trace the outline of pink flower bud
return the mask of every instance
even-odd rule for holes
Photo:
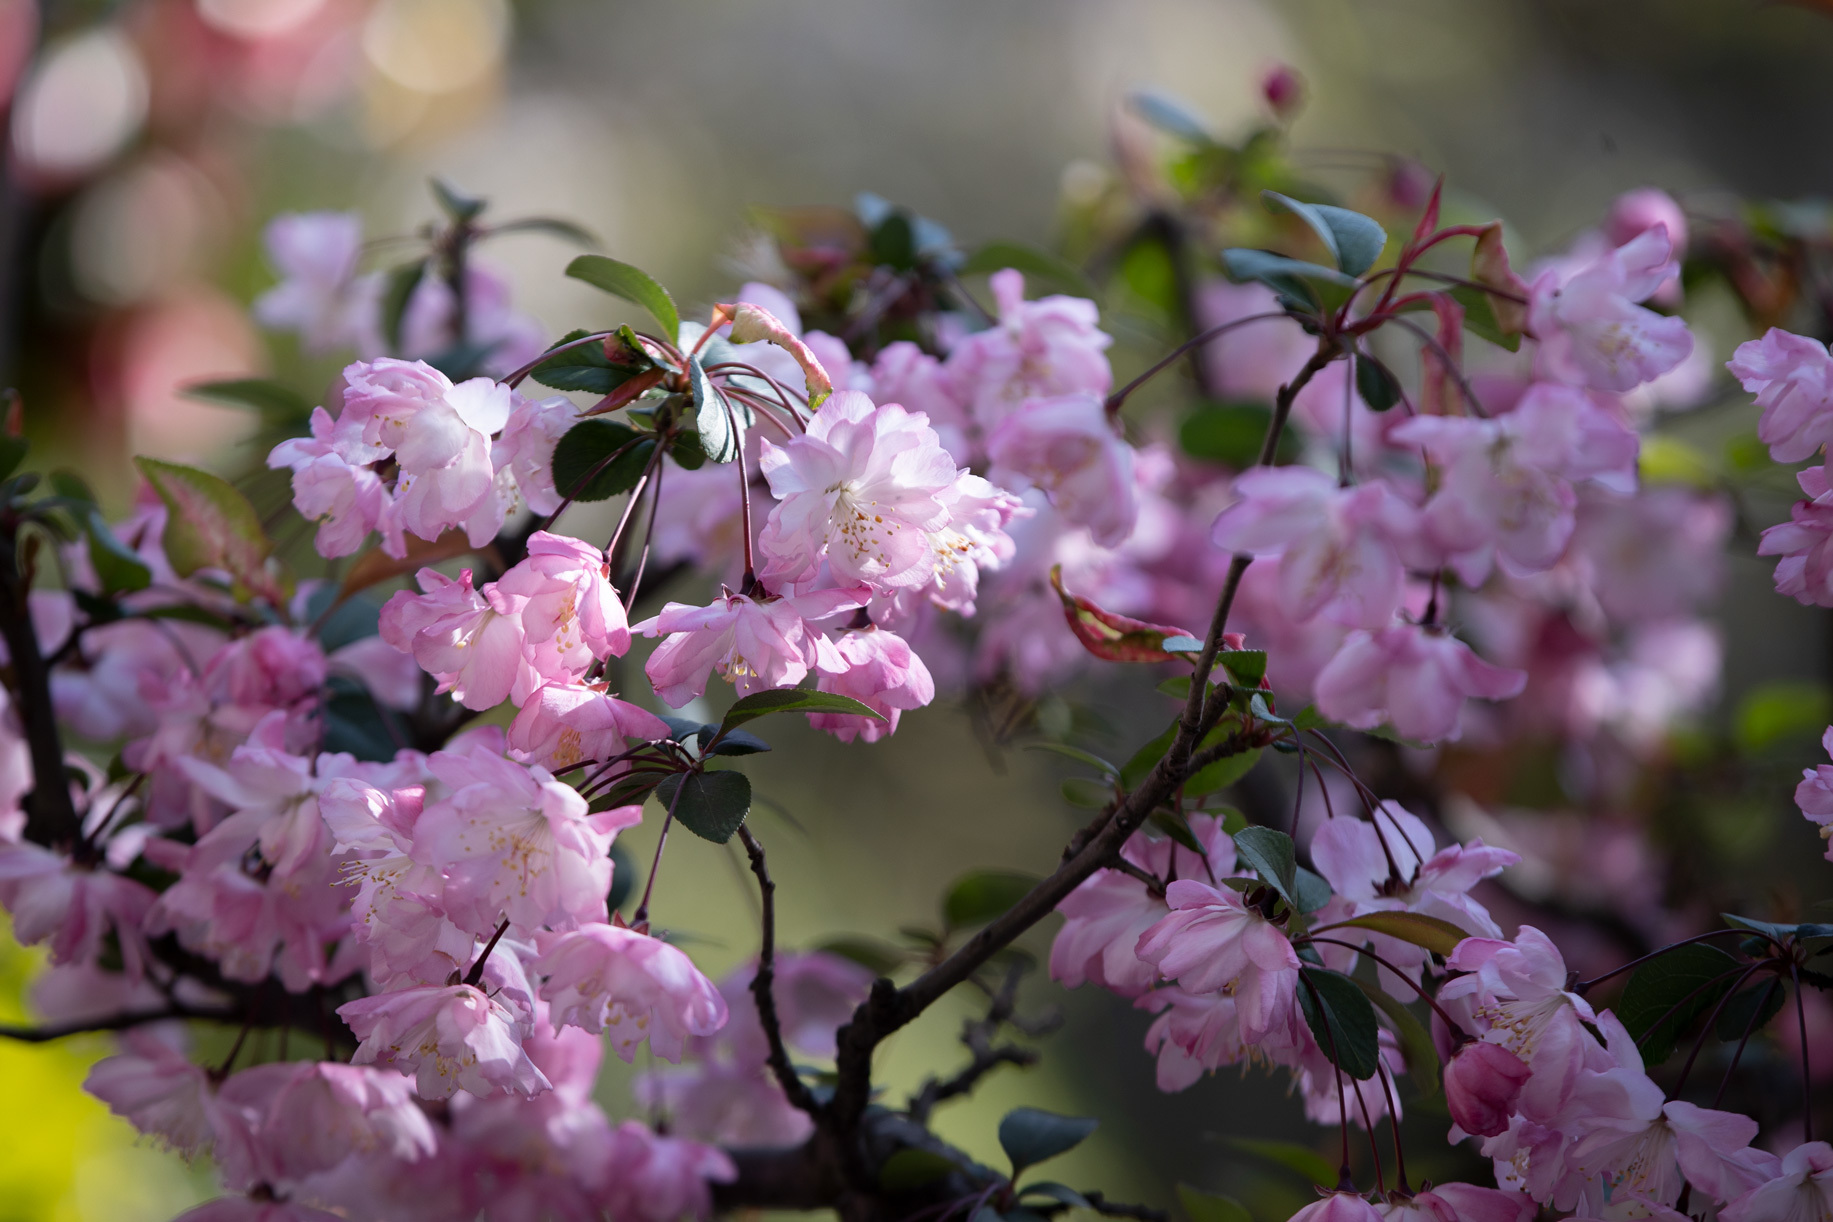
[[[1275,117],[1281,120],[1290,120],[1304,104],[1306,92],[1303,80],[1289,64],[1275,64],[1263,76],[1261,82],[1262,95]]]
[[[1447,1102],[1454,1121],[1467,1132],[1481,1136],[1493,1136],[1504,1131],[1530,1070],[1523,1060],[1500,1045],[1479,1041],[1467,1044],[1453,1056],[1446,1067],[1444,1081]]]

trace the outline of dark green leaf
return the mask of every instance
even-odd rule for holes
[[[1645,1063],[1652,1068],[1672,1055],[1678,1036],[1697,1018],[1715,1004],[1728,991],[1740,965],[1736,958],[1710,945],[1695,943],[1674,947],[1639,967],[1631,976],[1615,1011],[1640,1047]]]
[[[578,345],[560,352],[535,367],[529,374],[535,381],[558,390],[577,391],[603,395],[620,385],[636,372],[652,367],[653,363],[639,346],[624,352],[628,359],[614,362],[607,355],[603,341],[580,342],[591,332],[576,329],[550,347],[558,348],[572,342]]]
[[[733,729],[720,736],[711,748],[710,755],[737,756],[768,752],[772,749],[764,740],[743,730]]]
[[[1321,876],[1302,866],[1295,867],[1295,889],[1299,911],[1307,915],[1320,910],[1329,902],[1333,894],[1330,884]]]
[[[332,679],[322,712],[324,727],[323,750],[347,753],[367,762],[385,762],[394,758],[397,749],[384,712],[361,684],[339,676]]]
[[[1797,935],[1799,926],[1780,924],[1752,919],[1732,914],[1721,914],[1721,918],[1733,927],[1747,929],[1778,941],[1785,941]]]
[[[717,463],[730,463],[737,457],[744,443],[744,426],[749,423],[748,410],[726,397],[706,372],[698,355],[688,357],[690,384],[694,401],[696,428],[701,447],[708,458]]]
[[[1786,989],[1778,978],[1762,980],[1734,995],[1721,1009],[1715,1027],[1715,1034],[1720,1041],[1735,1042],[1744,1038],[1747,1031],[1754,1032],[1763,1029],[1780,1011],[1786,999]]]
[[[1272,409],[1262,403],[1232,403],[1200,407],[1185,418],[1179,429],[1179,445],[1189,456],[1243,471],[1256,463],[1272,418]],[[1293,429],[1288,427],[1283,432],[1275,454],[1275,462],[1287,462],[1296,457],[1301,444]]]
[[[870,254],[875,263],[903,271],[911,270],[916,264],[916,240],[911,220],[905,212],[894,210],[884,217],[871,231],[869,238]]]
[[[1177,733],[1177,724],[1175,720],[1164,732],[1140,748],[1120,770],[1121,785],[1128,790],[1136,788],[1147,776],[1169,748]]]
[[[697,470],[705,464],[706,456],[699,435],[694,432],[676,432],[667,452],[676,464],[685,470]]]
[[[1292,724],[1297,730],[1304,731],[1322,728],[1331,724],[1314,706],[1308,705],[1292,718]]]
[[[1450,922],[1423,914],[1405,911],[1375,911],[1343,921],[1342,925],[1364,929],[1398,939],[1442,956],[1449,956],[1460,942],[1471,936]]]
[[[900,949],[874,939],[844,936],[827,940],[814,947],[816,951],[834,955],[864,966],[878,976],[888,976],[905,962],[907,955]]]
[[[1242,778],[1258,763],[1261,755],[1261,748],[1252,748],[1223,758],[1207,765],[1194,774],[1185,782],[1184,792],[1187,797],[1198,797],[1226,788]]]
[[[1284,297],[1318,308],[1334,309],[1346,302],[1360,284],[1355,278],[1338,270],[1264,251],[1236,248],[1222,251],[1224,266],[1230,278],[1237,282],[1256,281],[1265,284]]]
[[[1294,845],[1291,836],[1275,829],[1257,826],[1244,829],[1233,838],[1239,859],[1254,870],[1266,884],[1274,889],[1294,908],[1298,907],[1296,887],[1296,865]]]
[[[721,730],[728,730],[765,715],[788,712],[846,714],[865,716],[884,721],[882,716],[867,706],[851,698],[830,693],[802,689],[782,688],[756,692],[735,702],[727,712],[721,724]]]
[[[391,352],[399,351],[402,341],[401,331],[407,307],[426,270],[427,258],[422,258],[392,268],[386,274],[379,306],[382,333]]]
[[[1111,784],[1090,777],[1074,776],[1063,779],[1060,785],[1060,791],[1065,801],[1074,806],[1089,809],[1099,809],[1113,799],[1114,793]]]
[[[1007,1114],[1000,1122],[997,1137],[1012,1165],[1014,1179],[1025,1169],[1068,1151],[1090,1136],[1098,1126],[1098,1121],[1092,1118],[1065,1116],[1031,1108],[1018,1108]]]
[[[91,565],[105,593],[112,595],[144,589],[151,584],[151,570],[138,554],[121,542],[96,509],[92,508],[83,517]]]
[[[895,1151],[881,1166],[879,1173],[879,1187],[888,1193],[896,1194],[911,1192],[931,1184],[960,1169],[955,1162],[931,1150],[909,1147]]]
[[[988,274],[1007,268],[1012,268],[1024,274],[1029,282],[1063,290],[1076,297],[1091,298],[1096,296],[1095,286],[1079,268],[1059,256],[1018,243],[995,241],[979,248],[957,270],[960,275]]]
[[[1229,1144],[1294,1171],[1319,1186],[1327,1186],[1336,1183],[1337,1170],[1324,1156],[1309,1148],[1289,1142],[1230,1137],[1224,1139]]]
[[[1352,977],[1374,1005],[1385,1015],[1401,1046],[1414,1084],[1422,1097],[1431,1098],[1437,1094],[1439,1087],[1439,1060],[1437,1050],[1429,1032],[1412,1011],[1377,985]]]
[[[463,224],[475,219],[487,207],[484,199],[463,193],[441,178],[435,177],[430,180],[431,188],[441,208],[453,222]]]
[[[1203,857],[1207,856],[1206,851],[1196,838],[1186,818],[1182,813],[1166,808],[1159,808],[1152,813],[1149,820],[1154,826],[1179,845]]]
[[[182,388],[182,393],[188,397],[208,402],[254,410],[280,423],[300,425],[309,420],[314,406],[304,396],[285,384],[270,379],[243,378],[218,380],[191,384]]]
[[[952,884],[943,901],[943,915],[946,926],[952,930],[984,925],[1002,915],[1033,889],[1039,880],[1033,875],[1001,870],[982,870],[963,875]]]
[[[1360,276],[1375,263],[1386,243],[1386,232],[1373,219],[1347,209],[1329,205],[1304,203],[1270,190],[1262,193],[1264,199],[1297,215],[1314,230],[1327,248],[1341,271],[1351,276]]]
[[[571,221],[559,218],[543,217],[526,217],[491,226],[488,231],[490,236],[521,232],[543,233],[589,248],[599,247],[602,243],[591,231]]]
[[[1223,650],[1218,655],[1218,660],[1227,672],[1232,682],[1238,686],[1256,689],[1266,674],[1267,654],[1262,650]]]
[[[658,282],[638,268],[601,255],[580,255],[569,263],[566,274],[640,306],[646,310],[660,323],[664,338],[674,342],[680,329],[679,314],[672,297]]]
[[[676,820],[689,830],[705,839],[721,844],[728,842],[743,823],[751,805],[751,785],[744,774],[732,770],[701,773],[673,774],[656,787],[656,798],[666,808],[672,806]]]
[[[600,501],[631,490],[642,476],[657,442],[622,423],[594,416],[576,423],[556,444],[552,462],[553,485],[561,496],[584,502]]]
[[[1032,1196],[1041,1197],[1074,1207],[1085,1209],[1094,1209],[1084,1195],[1065,1185],[1054,1181],[1039,1181],[1027,1185],[1019,1190],[1019,1197]]]
[[[1245,1207],[1231,1197],[1198,1189],[1186,1184],[1179,1183],[1176,1189],[1177,1195],[1189,1222],[1252,1222],[1251,1216]]]
[[[592,800],[590,807],[592,814],[626,805],[640,804],[658,785],[663,776],[653,772],[640,772],[622,778],[609,789]]]
[[[1368,997],[1354,980],[1337,972],[1308,967],[1300,969],[1301,980],[1297,992],[1301,1008],[1318,1046],[1333,1063],[1357,1080],[1367,1080],[1375,1076],[1378,1066],[1379,1036],[1373,1007]]]
[[[1024,744],[1024,749],[1031,750],[1052,752],[1094,767],[1111,776],[1117,776],[1120,772],[1112,764],[1091,753],[1064,743],[1049,741],[1037,741]]]
[[[660,719],[669,727],[671,740],[685,743],[691,736],[700,735],[703,741],[708,740],[717,727],[712,723],[706,723],[664,714]]]
[[[1384,412],[1400,401],[1401,393],[1398,381],[1385,365],[1373,357],[1358,353],[1355,358],[1357,392],[1371,411]]]
[[[1520,332],[1504,332],[1496,315],[1491,293],[1475,286],[1456,286],[1448,290],[1449,294],[1464,310],[1463,325],[1465,332],[1513,352],[1519,351],[1523,337]]]

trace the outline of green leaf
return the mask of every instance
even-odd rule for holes
[[[1518,332],[1505,332],[1496,315],[1491,293],[1473,286],[1457,286],[1445,291],[1464,309],[1463,325],[1466,332],[1512,352],[1519,351],[1523,336]]]
[[[571,495],[574,501],[597,502],[631,490],[641,477],[653,453],[657,441],[619,422],[593,416],[574,425],[556,445],[552,461],[553,484],[561,497]]]
[[[24,461],[29,449],[29,443],[23,438],[4,435],[0,435],[0,479],[10,478]]]
[[[1721,1009],[1715,1027],[1715,1034],[1720,1041],[1735,1042],[1743,1039],[1747,1031],[1754,1032],[1762,1029],[1779,1013],[1786,999],[1787,991],[1777,976],[1765,981],[1760,981],[1734,995]]]
[[[1200,407],[1185,418],[1179,428],[1179,446],[1192,457],[1219,464],[1235,470],[1244,470],[1256,463],[1272,418],[1272,408],[1256,403],[1230,403]],[[1288,426],[1283,432],[1274,456],[1276,463],[1286,463],[1296,457],[1302,444],[1294,430]]]
[[[906,961],[908,955],[898,948],[874,939],[848,936],[841,936],[815,945],[814,950],[843,958],[867,968],[877,976],[888,976]]]
[[[1401,1046],[1415,1087],[1423,1098],[1432,1098],[1439,1090],[1439,1059],[1437,1050],[1429,1032],[1412,1011],[1377,985],[1352,977],[1372,1003],[1385,1015]]]
[[[1313,705],[1307,705],[1292,718],[1291,724],[1299,731],[1304,731],[1322,728],[1332,723],[1325,717]]]
[[[1750,690],[1739,703],[1733,718],[1733,735],[1740,752],[1750,755],[1789,739],[1809,739],[1819,736],[1833,716],[1833,698],[1824,684],[1802,680],[1781,680],[1763,683]]]
[[[1161,807],[1148,816],[1151,823],[1176,843],[1202,857],[1207,858],[1207,852],[1196,838],[1185,816],[1181,812]]]
[[[139,555],[121,542],[96,509],[92,507],[83,518],[91,565],[106,594],[113,595],[145,589],[151,584],[151,570]]]
[[[1243,863],[1254,869],[1264,883],[1271,887],[1294,908],[1298,907],[1296,887],[1296,865],[1294,845],[1291,836],[1275,829],[1257,826],[1244,829],[1234,837],[1237,854]]]
[[[1357,982],[1340,973],[1318,968],[1300,968],[1301,981],[1297,991],[1301,1008],[1318,1046],[1333,1063],[1359,1081],[1375,1077],[1378,1068],[1379,1036],[1372,1004]]]
[[[640,269],[602,255],[580,255],[570,262],[565,273],[568,277],[578,279],[644,308],[660,323],[664,338],[674,342],[679,332],[680,322],[678,311],[672,298],[665,288]]]
[[[1406,911],[1382,911],[1369,913],[1340,922],[1342,926],[1364,929],[1391,937],[1448,957],[1459,943],[1472,935],[1443,919]]]
[[[576,329],[551,346],[550,350],[572,343],[579,345],[557,353],[532,369],[529,375],[536,381],[557,390],[576,391],[604,395],[623,383],[636,372],[654,366],[640,346],[632,346],[628,362],[613,362],[607,355],[602,341],[579,342],[592,333]]]
[[[429,181],[432,191],[441,208],[453,222],[460,224],[468,223],[482,213],[488,203],[484,199],[463,193],[441,178],[435,177]]]
[[[743,445],[745,425],[749,422],[742,407],[726,397],[713,382],[697,355],[688,357],[689,375],[695,410],[696,430],[706,457],[717,463],[730,463],[737,457]]]
[[[520,218],[489,227],[487,237],[520,232],[543,233],[590,249],[603,245],[593,232],[574,222],[560,218],[543,217]]]
[[[1051,741],[1035,741],[1024,744],[1024,749],[1028,750],[1052,752],[1094,767],[1111,776],[1119,776],[1119,769],[1098,756],[1067,744]]]
[[[1066,1116],[1032,1108],[1018,1108],[1008,1113],[1000,1122],[997,1136],[1012,1166],[1014,1179],[1024,1170],[1070,1150],[1090,1136],[1098,1126],[1097,1119]]]
[[[956,880],[945,895],[943,903],[943,916],[946,927],[951,930],[968,928],[983,925],[1003,915],[1035,887],[1039,880],[1036,876],[1019,872],[998,870],[983,870],[969,873]]]
[[[428,260],[424,257],[395,267],[386,272],[379,307],[382,332],[391,353],[399,351],[402,341],[401,331],[407,307],[426,270]]]
[[[1059,256],[1023,244],[996,240],[978,248],[956,271],[961,275],[989,274],[1009,267],[1024,274],[1028,282],[1037,283],[1064,290],[1076,297],[1093,298],[1098,294],[1095,287],[1082,270]]]
[[[762,739],[743,730],[733,729],[720,736],[712,744],[708,753],[712,755],[725,756],[739,756],[769,752],[773,749]],[[708,741],[704,735],[702,741]],[[709,726],[708,731],[714,729]]]
[[[1093,1210],[1093,1206],[1084,1195],[1066,1185],[1052,1181],[1039,1181],[1027,1185],[1017,1191],[1020,1197],[1032,1196],[1043,1197],[1071,1207]]]
[[[1248,773],[1260,761],[1261,748],[1252,748],[1223,758],[1207,765],[1194,774],[1185,782],[1184,792],[1187,797],[1197,797],[1218,791],[1232,785]]]
[[[1294,1171],[1319,1186],[1333,1185],[1337,1179],[1337,1170],[1324,1156],[1309,1148],[1290,1142],[1233,1137],[1224,1139],[1229,1144]]]
[[[1150,89],[1136,89],[1128,93],[1126,101],[1142,119],[1162,132],[1195,144],[1206,145],[1214,143],[1203,121],[1184,103],[1163,92]]]
[[[896,1150],[881,1166],[879,1173],[879,1187],[888,1193],[897,1194],[912,1192],[940,1180],[960,1168],[954,1161],[934,1151],[913,1147]]]
[[[1071,805],[1086,809],[1100,809],[1115,797],[1111,784],[1087,777],[1075,776],[1066,778],[1060,783],[1060,791],[1065,801]]]
[[[202,401],[253,410],[279,423],[303,424],[309,420],[314,406],[302,395],[287,385],[270,379],[242,378],[209,381],[187,385],[181,391],[185,396]]]
[[[1136,788],[1165,754],[1176,736],[1178,726],[1176,720],[1161,734],[1140,748],[1120,770],[1120,780],[1123,787],[1129,790]]]
[[[1757,920],[1732,914],[1721,914],[1721,918],[1733,927],[1746,929],[1784,943],[1792,937],[1798,936],[1801,927]]]
[[[1400,401],[1401,391],[1397,378],[1382,362],[1364,353],[1358,353],[1355,358],[1356,385],[1358,393],[1366,405],[1375,412],[1384,412]]]
[[[1702,942],[1676,946],[1641,966],[1632,974],[1615,1011],[1631,1035],[1635,1037],[1646,1064],[1651,1068],[1669,1058],[1682,1031],[1727,993],[1741,962],[1723,951]]]
[[[1223,650],[1218,655],[1218,661],[1224,668],[1235,685],[1248,688],[1257,688],[1266,674],[1267,656],[1265,650]]]
[[[1263,200],[1292,212],[1311,227],[1331,254],[1339,269],[1351,276],[1360,276],[1372,266],[1386,244],[1386,232],[1373,219],[1347,209],[1329,205],[1305,203],[1271,190],[1261,192]]]
[[[1333,896],[1331,885],[1322,877],[1301,865],[1295,868],[1295,889],[1300,913],[1308,914],[1321,910]]]
[[[745,820],[751,805],[751,786],[745,774],[733,771],[716,771],[701,773],[674,774],[655,787],[656,798],[666,808],[672,807],[676,821],[697,835],[715,843],[723,844],[730,840]]]
[[[893,209],[871,231],[869,235],[869,250],[874,263],[903,271],[914,269],[916,262],[916,237],[910,217],[904,211]]]
[[[1359,286],[1359,281],[1342,271],[1260,250],[1236,248],[1222,251],[1223,264],[1231,280],[1238,282],[1256,281],[1265,284],[1283,297],[1321,309],[1334,309],[1346,302]]]
[[[865,716],[885,721],[881,715],[859,701],[835,694],[802,689],[784,688],[756,692],[735,702],[727,712],[720,726],[722,732],[769,714],[790,712],[844,714]]]
[[[1180,274],[1177,261],[1161,240],[1148,236],[1134,241],[1127,248],[1120,264],[1120,278],[1130,292],[1142,302],[1154,308],[1168,321],[1181,317],[1182,308],[1179,281]]]
[[[1179,1183],[1176,1188],[1178,1199],[1190,1222],[1252,1222],[1252,1217],[1243,1205],[1231,1197],[1198,1189],[1186,1184]]]
[[[278,603],[280,594],[264,565],[272,546],[257,514],[245,496],[225,480],[206,471],[139,456],[133,461],[168,508],[168,521],[162,538],[166,555],[178,575],[185,578],[204,568],[223,569],[245,588]]]

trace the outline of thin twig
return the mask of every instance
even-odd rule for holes
[[[738,834],[749,858],[751,868],[759,883],[761,899],[760,928],[761,944],[757,967],[750,985],[769,1049],[768,1063],[778,1083],[791,1103],[799,1109],[813,1116],[820,1108],[812,1093],[797,1073],[784,1045],[774,993],[775,885],[768,870],[764,849],[750,829],[741,824]]]

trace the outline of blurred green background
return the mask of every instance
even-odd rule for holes
[[[491,199],[494,213],[569,216],[669,285],[689,317],[745,276],[741,234],[752,205],[846,204],[867,189],[942,221],[969,247],[996,237],[1050,243],[1063,197],[1107,158],[1111,112],[1128,89],[1146,85],[1182,98],[1225,136],[1258,120],[1260,73],[1283,61],[1304,75],[1310,100],[1291,131],[1298,163],[1322,176],[1358,174],[1376,153],[1401,153],[1448,175],[1450,189],[1508,219],[1531,251],[1551,247],[1590,223],[1619,191],[1651,183],[1700,199],[1822,194],[1833,159],[1833,21],[1817,6],[1729,0],[784,0],[762,3],[554,0],[130,0],[43,5],[49,52],[101,25],[122,31],[142,73],[139,115],[88,163],[14,157],[0,214],[7,268],[0,341],[35,439],[124,506],[131,452],[249,468],[249,418],[179,398],[174,387],[205,378],[274,371],[315,396],[336,370],[254,332],[241,310],[271,278],[259,255],[260,224],[283,209],[358,207],[374,233],[403,232],[430,218],[429,174]],[[948,881],[974,867],[1046,872],[1081,814],[1056,797],[1063,769],[1037,755],[985,752],[964,709],[944,703],[910,716],[891,743],[849,748],[798,727],[775,728],[776,751],[747,769],[780,813],[758,817],[779,881],[783,941],[806,945],[843,931],[889,939],[902,924],[933,924]],[[1279,1080],[1223,1074],[1167,1100],[1139,1043],[1148,1020],[1114,998],[1032,982],[1030,1005],[1063,1004],[1068,1020],[1032,1071],[1001,1070],[972,1100],[943,1107],[939,1131],[993,1163],[997,1118],[1018,1103],[1103,1116],[1101,1133],[1049,1171],[1069,1184],[1163,1204],[1178,1179],[1229,1190],[1271,1219],[1304,1198],[1297,1176],[1215,1140],[1233,1133],[1334,1149],[1335,1134],[1306,1127]],[[0,1220],[158,1220],[208,1193],[208,1176],[144,1145],[77,1087],[105,1039],[38,1047],[0,1042]],[[1819,758],[1803,726],[1825,720],[1829,617],[1776,599],[1748,534],[1735,539],[1728,591],[1725,732],[1748,691],[1789,679],[1808,711],[1755,738],[1760,768],[1681,832],[1743,854],[1753,904],[1814,865],[1786,797],[1794,770]],[[721,848],[679,836],[668,854],[653,911],[715,975],[751,954],[756,895],[738,861]],[[551,333],[620,318],[607,298],[560,275],[571,250],[531,235],[486,250]],[[881,1080],[893,1097],[958,1063],[959,998],[894,1038]],[[1098,692],[1119,752],[1149,737],[1138,683]],[[36,955],[7,947],[0,958],[0,1008],[16,1020]],[[1415,1118],[1416,1180],[1449,1163],[1430,1115]],[[600,1095],[613,1116],[633,1114],[625,1070],[612,1062]],[[1784,492],[1744,507],[1759,527],[1784,516]],[[634,859],[646,863],[654,821],[627,837]],[[1736,331],[1704,334],[1726,356]]]

